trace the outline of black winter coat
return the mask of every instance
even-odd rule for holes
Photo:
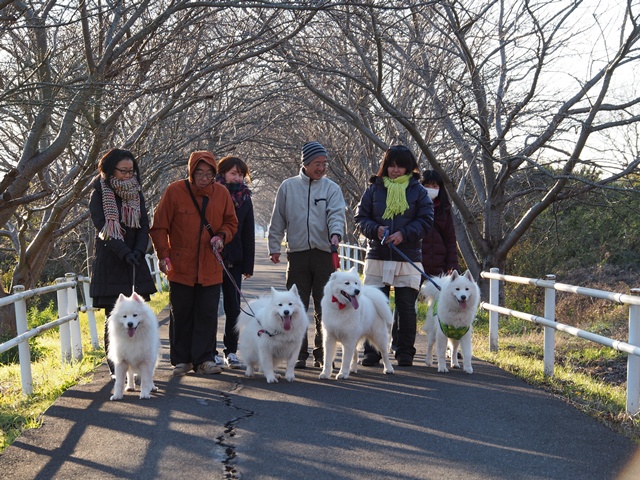
[[[433,276],[437,276],[454,269],[460,271],[458,260],[457,245],[452,213],[450,204],[445,206],[435,206],[434,226],[424,238],[422,244],[422,264],[427,274]]]
[[[90,288],[90,294],[94,301],[94,306],[100,308],[110,308],[120,294],[131,295],[132,291],[132,283],[133,267],[124,260],[126,254],[135,250],[146,253],[149,242],[149,221],[142,192],[140,193],[141,207],[140,229],[126,227],[121,224],[124,229],[123,240],[114,239],[102,240],[97,236],[105,224],[102,196],[102,190],[99,178],[94,181],[89,207],[93,223],[96,229],[95,254],[92,270]],[[135,292],[146,298],[157,291],[145,259],[140,264],[135,266]],[[117,209],[121,211],[122,201],[116,194]]]
[[[225,245],[223,252],[223,257],[227,265],[242,265],[242,274],[253,275],[255,259],[255,224],[253,207],[252,202],[250,197],[246,197],[240,206],[234,210],[238,219],[238,229],[231,242]]]
[[[387,190],[383,183],[383,179],[379,177],[372,177],[370,181],[371,185],[366,189],[357,208],[355,219],[360,232],[369,240],[366,258],[381,260],[406,261],[391,248],[387,245],[383,246],[378,238],[378,227],[382,225],[389,228],[389,235],[398,231],[402,233],[404,241],[396,247],[412,261],[421,262],[421,246],[423,237],[428,233],[433,224],[434,206],[425,189],[419,182],[419,174],[414,174],[407,187],[406,194],[409,207],[405,212],[390,219],[381,219],[386,209]]]

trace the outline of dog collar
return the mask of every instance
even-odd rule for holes
[[[278,334],[280,332],[273,333],[273,334],[268,331],[264,329],[261,329],[257,331],[257,335],[260,336],[264,333],[268,335],[270,337],[272,337]]]
[[[347,305],[342,303],[334,296],[332,296],[332,302],[334,303],[338,303],[338,306],[339,310],[344,309],[346,306]]]

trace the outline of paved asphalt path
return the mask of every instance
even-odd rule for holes
[[[416,366],[396,369],[395,375],[383,375],[381,367],[362,367],[346,381],[318,380],[319,368],[298,369],[294,383],[267,384],[264,378],[245,379],[241,370],[225,370],[222,375],[173,377],[168,359],[168,310],[159,315],[162,339],[162,358],[155,376],[159,391],[149,400],[140,400],[137,393],[126,393],[123,401],[108,401],[112,386],[104,364],[89,382],[67,390],[45,414],[42,428],[25,431],[0,457],[0,479],[224,479],[462,479],[640,479],[640,451],[630,440],[613,432],[557,398],[532,387],[489,364],[475,360],[473,376],[457,370],[444,375],[424,366],[425,336],[418,337]],[[286,264],[272,265],[266,257],[266,243],[259,241],[256,275],[243,285],[249,299],[272,286],[283,289]]]

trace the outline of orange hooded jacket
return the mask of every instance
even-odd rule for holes
[[[153,222],[149,232],[159,259],[170,258],[172,270],[167,275],[169,281],[191,286],[198,284],[206,286],[222,283],[222,267],[217,260],[210,244],[211,236],[202,224],[200,212],[195,206],[183,179],[172,183],[167,187],[154,213]],[[188,163],[189,185],[201,208],[203,196],[209,197],[205,215],[214,233],[222,237],[225,244],[231,241],[237,230],[238,223],[233,202],[227,189],[213,180],[212,183],[201,189],[195,185],[193,174],[198,162],[204,161],[213,167],[215,174],[216,170],[215,156],[207,151],[196,151],[191,154]]]

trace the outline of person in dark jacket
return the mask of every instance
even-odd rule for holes
[[[216,181],[228,189],[233,201],[238,222],[238,229],[232,240],[226,246],[222,254],[223,260],[228,271],[223,274],[222,293],[226,319],[223,339],[224,347],[224,362],[228,367],[234,369],[242,366],[237,356],[238,334],[235,328],[240,311],[240,292],[242,279],[248,279],[253,275],[255,255],[255,227],[254,214],[251,196],[251,192],[245,182],[250,178],[248,165],[238,157],[226,156],[221,159],[218,164]]]
[[[439,173],[434,170],[427,170],[423,171],[422,183],[434,204],[434,225],[424,238],[422,242],[422,264],[426,273],[431,276],[437,276],[450,273],[454,270],[460,271],[456,238],[453,222],[452,206],[444,186],[443,180]],[[398,313],[396,309],[392,334],[392,350],[396,350],[397,340],[397,331]]]
[[[442,178],[439,173],[433,170],[425,170],[423,173],[422,182],[434,204],[434,223],[433,227],[424,238],[422,242],[422,264],[427,274],[433,276],[437,276],[450,273],[454,270],[460,270],[456,237],[453,221],[452,206],[445,189]]]
[[[92,220],[97,231],[95,243],[95,253],[91,275],[90,292],[94,307],[105,309],[105,332],[104,336],[105,354],[109,351],[107,320],[120,294],[131,295],[133,289],[147,301],[156,290],[145,256],[149,243],[149,222],[141,186],[139,168],[134,155],[127,150],[111,149],[99,161],[98,168],[100,173],[94,180],[89,207]],[[108,360],[109,369],[113,375],[114,370],[112,362]]]
[[[412,152],[406,146],[398,145],[389,148],[386,152],[377,175],[370,180],[371,184],[364,193],[357,208],[355,219],[360,231],[368,240],[368,248],[365,260],[364,284],[380,287],[388,296],[392,285],[394,287],[396,308],[399,314],[397,347],[395,357],[399,366],[411,366],[415,355],[416,317],[415,305],[422,276],[418,270],[387,244],[391,243],[420,269],[422,238],[429,232],[433,223],[433,202],[429,199],[426,189],[420,184],[417,161]],[[366,366],[378,365],[381,357],[379,352],[366,342],[362,364]]]

